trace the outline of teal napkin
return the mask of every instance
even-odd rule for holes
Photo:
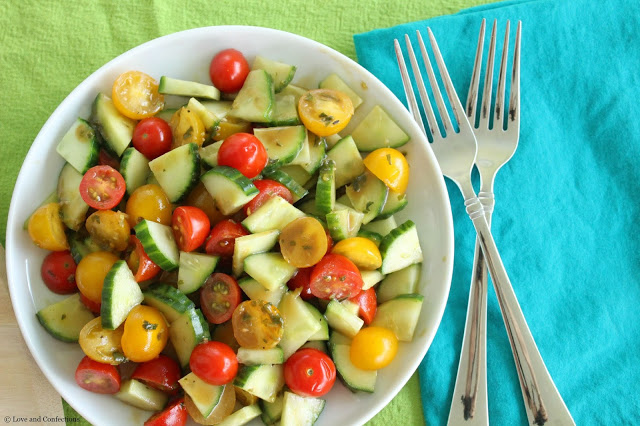
[[[640,5],[639,1],[546,0],[502,3],[470,9],[457,14],[360,34],[354,37],[358,60],[406,102],[393,50],[393,39],[429,26],[434,33],[463,104],[466,98],[481,19],[498,20],[498,46],[500,50],[506,19],[511,19],[513,36],[517,20],[522,20],[521,92],[522,118],[520,144],[512,160],[499,172],[496,182],[496,210],[493,217],[493,234],[535,340],[551,374],[577,424],[640,424],[640,313],[640,233],[638,218],[640,211],[640,121],[637,116],[640,99]],[[451,292],[439,331],[419,369],[425,418],[428,424],[445,424],[451,402],[465,319],[475,237],[458,189],[447,181],[453,211],[456,248]],[[488,313],[488,382],[490,423],[500,425],[527,424],[527,420],[513,360],[494,291],[490,287]]]

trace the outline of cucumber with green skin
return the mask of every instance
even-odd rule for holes
[[[378,220],[387,219],[405,208],[408,204],[408,199],[404,193],[400,194],[393,191],[389,190],[389,194],[382,210],[375,219]]]
[[[102,93],[98,93],[93,103],[91,116],[89,121],[99,132],[106,143],[110,151],[120,157],[124,151],[129,145],[132,139],[133,132],[137,122],[121,114],[108,96]]]
[[[328,159],[321,165],[319,172],[316,188],[316,210],[322,215],[326,215],[334,210],[336,199],[336,181],[335,177],[336,171],[336,166],[335,161]]]
[[[259,191],[252,182],[236,169],[226,166],[216,166],[202,175],[200,179],[214,200],[217,206],[224,215],[230,215],[235,213],[240,210],[243,206],[257,196]]]
[[[189,310],[195,308],[194,303],[185,294],[174,287],[163,283],[155,283],[143,291],[144,303],[157,309],[163,314],[169,323],[173,322]]]
[[[298,269],[287,262],[280,253],[270,252],[268,253],[259,253],[248,256],[244,259],[244,269],[246,273],[268,289],[272,291],[280,287],[284,286]]]
[[[284,395],[282,393],[277,396],[273,402],[268,402],[263,400],[259,400],[259,404],[262,411],[261,419],[266,426],[273,426],[278,424],[281,417],[282,412]]]
[[[80,294],[77,293],[59,302],[50,305],[38,311],[36,315],[38,320],[50,335],[59,340],[66,342],[78,342],[80,332],[84,326],[90,321],[94,319],[94,315],[80,300]]]
[[[60,213],[63,223],[70,229],[76,231],[80,230],[84,225],[89,206],[82,198],[79,191],[79,187],[83,177],[70,163],[66,163],[63,167],[58,177],[57,196],[60,207]]]
[[[281,416],[281,426],[311,426],[316,422],[323,410],[325,405],[325,400],[318,398],[306,397],[300,396],[285,390],[283,402],[283,408]]]
[[[281,286],[273,290],[267,290],[264,286],[254,279],[250,277],[244,277],[238,281],[238,285],[247,296],[252,300],[262,300],[270,303],[275,306],[278,306],[287,289],[286,285]]]
[[[214,86],[191,81],[177,79],[165,76],[161,76],[158,88],[158,92],[163,94],[183,96],[216,100],[220,100],[220,91]]]
[[[270,75],[264,70],[252,70],[248,74],[242,87],[234,100],[228,116],[251,122],[260,123],[269,123],[271,120],[274,101],[274,90],[273,81]]]
[[[198,149],[198,145],[194,143],[191,143],[175,148],[151,161],[147,164],[154,176],[172,203],[182,200],[193,188],[196,184],[200,175],[200,159]]]
[[[213,272],[218,264],[219,257],[202,253],[190,252],[185,252],[181,251],[179,257],[178,280],[178,289],[185,294],[189,294],[199,289]]]
[[[163,270],[170,271],[178,268],[179,264],[179,252],[172,229],[168,226],[153,221],[142,219],[134,228],[137,237],[141,243],[147,256]]]
[[[317,321],[320,325],[320,329],[315,333],[308,338],[308,341],[324,341],[329,340],[329,329],[328,322],[320,311],[308,302],[304,302],[307,308]]]
[[[183,369],[188,366],[191,353],[197,344],[211,339],[209,327],[200,309],[193,308],[188,310],[170,324],[169,331],[169,337],[178,357],[180,364]]]
[[[329,231],[332,238],[337,241],[356,236],[363,222],[364,214],[346,206],[336,203],[334,211],[326,215],[326,219]]]
[[[287,173],[281,168],[281,169],[263,171],[264,176],[269,179],[271,179],[284,185],[291,193],[294,203],[301,199],[308,194],[308,191],[295,180]]]
[[[326,309],[325,314],[327,322],[331,328],[351,338],[355,336],[362,327],[364,323],[362,319],[358,317],[357,313],[354,313],[342,304],[336,300],[331,300]]]
[[[386,328],[394,332],[399,341],[406,342],[411,342],[419,319],[424,297],[420,294],[403,294],[383,303],[378,306],[376,316],[370,325]]]
[[[363,101],[361,97],[336,74],[334,73],[328,76],[319,83],[319,88],[337,90],[344,93],[351,99],[354,109],[355,110],[361,105]]]
[[[281,230],[292,221],[298,218],[306,216],[305,214],[282,198],[278,196],[273,196],[255,211],[250,214],[247,218],[242,221],[242,225],[252,233],[274,230]]]
[[[56,151],[60,155],[82,175],[90,168],[98,164],[99,144],[95,131],[88,122],[79,117],[65,134],[56,147]]]
[[[421,263],[416,263],[400,270],[394,272],[386,276],[379,285],[376,291],[378,304],[381,304],[398,296],[404,294],[410,294],[417,293],[417,286],[419,281],[421,270]]]
[[[296,126],[288,126],[261,128],[254,129],[254,135],[258,138],[265,148],[269,159],[264,171],[272,171],[284,165],[289,164],[296,158],[301,151],[307,136],[307,132],[304,126],[298,125]]]
[[[300,290],[285,293],[278,307],[285,322],[284,333],[279,345],[283,349],[285,358],[287,359],[314,335],[320,331],[322,326],[318,320],[309,309],[307,304],[300,298]]]
[[[268,349],[250,349],[242,347],[238,349],[237,354],[238,362],[245,365],[279,364],[284,364],[284,355],[283,350],[279,347]]]
[[[242,407],[225,418],[223,420],[218,426],[241,426],[246,424],[261,415],[261,410],[257,402],[250,405]]]
[[[122,324],[131,310],[142,302],[144,298],[141,290],[126,262],[123,260],[118,260],[112,267],[104,279],[101,302],[101,323],[103,328],[109,330],[114,330]]]
[[[120,172],[125,181],[127,194],[131,195],[136,189],[145,184],[151,171],[149,167],[149,160],[141,153],[131,146],[124,151],[120,164]]]
[[[224,386],[210,384],[201,379],[192,372],[179,379],[180,386],[191,399],[204,418],[208,417],[218,404],[222,396],[224,390]]]
[[[272,78],[275,93],[279,93],[290,83],[294,76],[297,68],[296,66],[284,63],[257,55],[252,65],[252,70],[260,69],[266,71]]]
[[[401,128],[396,123],[380,105],[376,105],[372,109],[351,133],[352,137],[360,151],[370,152],[376,149],[388,147],[395,148],[399,147],[407,143],[410,139],[407,133]]]
[[[367,170],[361,175],[356,178],[351,184],[346,187],[346,194],[353,208],[364,214],[362,224],[367,224],[377,217],[382,210],[386,202],[389,191],[389,188],[377,177]]]
[[[278,394],[282,389],[284,385],[284,372],[283,365],[279,364],[273,365],[264,364],[262,365],[256,365],[244,366],[240,368],[235,379],[234,378],[233,384],[238,387],[257,397],[269,402],[274,402]]]
[[[297,109],[297,105],[295,96],[290,94],[276,93],[274,97],[274,103],[270,122],[267,124],[270,126],[292,126],[301,124]]]
[[[384,274],[388,274],[397,271],[415,263],[419,263],[423,261],[423,257],[415,223],[408,219],[407,221],[391,231],[384,237],[379,247],[382,258],[382,265],[379,271]]]
[[[123,382],[119,390],[114,396],[118,399],[126,403],[142,410],[151,411],[158,411],[162,410],[168,401],[169,397],[166,393],[150,387],[135,379],[130,379]]]
[[[335,162],[336,166],[336,189],[350,182],[365,171],[365,167],[360,153],[352,137],[347,136],[336,143],[327,153],[327,157]]]
[[[329,344],[332,358],[335,364],[338,375],[342,382],[354,393],[360,391],[370,393],[374,393],[377,377],[377,370],[363,370],[355,366],[350,359],[350,344],[345,344],[345,342]]]
[[[239,277],[244,270],[244,260],[250,255],[269,251],[277,244],[280,231],[278,230],[270,230],[239,237],[235,239],[233,256],[232,261],[232,269],[234,276]]]

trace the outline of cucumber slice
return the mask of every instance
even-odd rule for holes
[[[269,126],[292,126],[301,124],[297,109],[297,104],[295,96],[290,94],[276,93],[274,97],[274,103],[270,123],[269,121]]]
[[[151,172],[149,165],[149,160],[141,153],[131,146],[124,151],[120,164],[120,171],[125,181],[127,194],[131,195],[136,189],[145,184]]]
[[[278,424],[281,417],[282,412],[284,395],[280,393],[273,402],[268,402],[263,400],[259,400],[259,404],[262,411],[261,419],[266,426],[273,426]]]
[[[176,79],[165,76],[161,76],[158,88],[159,93],[163,94],[202,98],[216,100],[220,100],[220,91],[214,86],[191,81]]]
[[[382,210],[375,219],[379,220],[389,218],[406,207],[408,203],[408,200],[405,193],[401,194],[390,190],[385,204]]]
[[[354,392],[361,391],[370,393],[374,392],[377,375],[377,370],[362,370],[352,364],[350,357],[350,344],[334,344],[330,346],[332,358],[335,364],[338,375],[348,389]]]
[[[279,287],[274,290],[267,290],[264,286],[254,279],[250,277],[245,277],[237,282],[238,284],[245,294],[252,300],[262,300],[270,303],[275,306],[278,306],[283,296],[287,290],[286,286]]]
[[[284,356],[282,348],[277,347],[270,349],[251,349],[240,347],[237,352],[237,358],[239,363],[246,365],[278,364],[284,364]]]
[[[310,426],[314,424],[324,409],[325,404],[325,400],[317,398],[303,397],[290,392],[285,391],[284,394],[282,415],[281,416],[281,426]]]
[[[328,350],[326,342],[323,340],[311,340],[307,342],[299,349],[303,349],[307,348],[320,350],[322,352],[328,354]]]
[[[297,350],[312,336],[319,332],[322,327],[320,323],[314,315],[309,309],[307,304],[300,298],[300,290],[285,293],[278,307],[285,323],[283,337],[278,345],[284,350],[285,361]]]
[[[225,386],[213,385],[210,384],[201,379],[192,372],[178,380],[178,382],[184,391],[191,399],[198,410],[204,418],[208,417],[219,403],[223,393]]]
[[[179,265],[179,251],[171,228],[162,224],[148,220],[142,219],[134,228],[136,236],[141,242],[146,253],[150,259],[164,270],[169,271],[176,269]]]
[[[274,90],[272,78],[265,70],[254,70],[249,72],[243,85],[233,102],[231,109],[228,114],[228,116],[251,122],[264,123],[268,123],[271,119],[274,100]]]
[[[327,224],[331,237],[336,241],[356,236],[363,222],[364,214],[353,209],[336,203],[336,206],[334,211],[326,215]]]
[[[362,224],[366,224],[372,221],[382,210],[386,202],[389,190],[385,184],[368,170],[356,178],[351,184],[346,187],[346,194],[354,208],[364,214],[363,220]]]
[[[351,134],[359,150],[368,152],[380,148],[389,147],[396,148],[405,144],[409,141],[409,137],[395,122],[380,105],[376,105],[358,125]]]
[[[315,333],[308,338],[309,341],[320,341],[329,340],[329,327],[327,321],[320,311],[308,302],[304,302],[307,308],[317,321],[320,325],[320,329]]]
[[[292,84],[288,84],[280,93],[282,95],[290,95],[294,96],[295,105],[297,106],[300,98],[309,91],[308,90],[308,89],[297,86]]]
[[[215,201],[216,205],[223,215],[229,215],[234,214],[257,195],[259,191],[252,182],[236,169],[226,166],[216,166],[204,174],[201,179],[207,190]]]
[[[365,171],[365,167],[362,158],[352,136],[347,136],[334,145],[327,153],[328,158],[336,162],[336,189],[350,182]]]
[[[156,113],[155,117],[160,118],[169,123],[174,114],[178,111],[178,108],[166,108]]]
[[[384,237],[390,233],[394,229],[398,226],[393,216],[389,216],[391,217],[370,222],[367,224],[362,226],[362,229],[367,231],[376,233]]]
[[[301,150],[299,151],[297,155],[289,164],[294,165],[300,165],[310,162],[310,141],[309,132],[305,130],[305,137],[303,141]]]
[[[216,118],[216,127],[221,120],[225,118],[231,109],[232,105],[232,101],[226,101],[204,100],[199,100],[200,104],[213,114]]]
[[[105,277],[103,286],[101,304],[101,321],[103,329],[114,330],[122,324],[133,307],[141,303],[144,298],[141,290],[126,262],[123,260],[118,260],[112,267]]]
[[[389,329],[394,332],[399,341],[410,342],[412,341],[415,329],[417,325],[423,303],[424,296],[417,294],[405,294],[396,297],[379,305],[375,317],[370,326],[378,326]]]
[[[375,243],[378,248],[382,240],[382,236],[380,234],[366,230],[361,228],[358,232],[357,236],[360,237],[366,238],[374,242],[374,245]]]
[[[339,332],[332,330],[330,336],[329,342],[328,343],[329,347],[337,345],[345,345],[350,346],[351,344],[352,339]]]
[[[66,342],[78,342],[80,332],[84,326],[90,321],[94,319],[94,315],[80,300],[80,294],[77,293],[59,302],[50,305],[38,311],[36,314],[38,320],[48,333],[56,339]]]
[[[118,111],[109,97],[102,93],[98,93],[94,101],[92,108],[92,113],[89,121],[99,132],[111,151],[120,157],[131,141],[134,129],[137,123],[136,121],[124,116]]]
[[[351,99],[354,109],[355,110],[363,102],[362,98],[357,95],[337,74],[333,73],[327,77],[319,83],[319,88],[330,89],[337,90],[344,93]]]
[[[296,126],[286,126],[280,127],[258,128],[254,129],[254,134],[263,144],[267,152],[269,160],[265,168],[267,171],[274,170],[284,165],[292,162],[298,155],[302,149],[305,140],[307,136],[306,128],[301,125]]]
[[[80,118],[78,118],[63,137],[56,147],[56,151],[82,175],[90,168],[96,165],[98,161],[99,148],[99,144],[94,130],[88,122]]]
[[[328,158],[320,167],[316,188],[316,209],[321,215],[325,215],[334,210],[336,198],[336,162]]]
[[[196,345],[206,340],[210,340],[209,326],[200,310],[191,308],[170,324],[169,333],[169,337],[178,357],[178,359],[183,369],[188,367],[191,353]]]
[[[328,323],[331,328],[343,334],[348,337],[353,338],[362,327],[364,323],[362,319],[358,317],[357,313],[354,313],[345,306],[336,300],[331,300],[328,305],[325,312],[325,316]]]
[[[322,213],[318,209],[316,205],[316,198],[307,198],[297,206],[303,213],[319,218],[323,220],[325,219]]]
[[[188,311],[195,308],[194,303],[185,294],[173,287],[163,283],[155,283],[143,291],[144,303],[157,309],[163,314],[169,323],[173,322]]]
[[[387,275],[377,288],[377,300],[378,304],[381,304],[403,294],[412,294],[417,292],[417,288],[421,271],[421,264],[417,263]]]
[[[357,316],[359,312],[359,305],[347,299],[346,299],[339,302],[346,310],[352,314]]]
[[[280,253],[258,253],[246,257],[244,261],[244,268],[245,272],[269,290],[273,291],[285,285],[290,278],[295,274],[297,268],[289,264]]]
[[[272,230],[282,230],[288,224],[297,218],[305,216],[305,214],[282,198],[278,196],[274,196],[252,213],[244,220],[242,221],[242,225],[251,232],[255,233]]]
[[[330,149],[336,145],[339,141],[343,139],[339,134],[333,134],[335,135],[330,135],[325,137],[325,141],[328,149]]]
[[[68,235],[68,240],[71,254],[77,264],[88,254],[92,252],[100,250],[91,239],[91,237],[84,238],[76,232],[73,232]],[[85,240],[90,240],[88,242]]]
[[[214,167],[218,166],[218,152],[223,141],[217,141],[205,147],[199,149],[199,155],[202,161],[205,164],[210,167]]]
[[[79,187],[83,177],[70,163],[66,163],[63,167],[58,178],[57,193],[57,197],[59,201],[61,218],[64,224],[70,229],[76,231],[80,230],[84,225],[89,206],[82,198],[79,192]]]
[[[241,408],[225,418],[218,426],[241,426],[246,424],[261,415],[262,412],[260,408],[257,403],[255,403]]]
[[[309,161],[300,165],[309,175],[313,175],[320,167],[322,163],[326,156],[327,147],[325,138],[321,138],[317,136],[310,132],[308,132],[309,154]]]
[[[364,270],[360,272],[363,281],[363,285],[362,290],[367,290],[383,280],[385,276],[377,270],[373,270],[369,271]]]
[[[199,117],[203,124],[205,128],[205,132],[208,134],[212,132],[220,120],[213,112],[208,109],[200,102],[195,98],[192,97],[187,104],[187,108],[195,113]]]
[[[277,244],[280,231],[278,230],[271,230],[239,237],[235,239],[234,250],[232,264],[232,269],[234,276],[239,277],[243,271],[245,258],[251,255],[269,251]]]
[[[114,396],[118,399],[128,404],[143,410],[150,411],[159,411],[163,409],[167,402],[169,397],[167,394],[161,391],[150,387],[134,379],[124,381],[120,389]]]
[[[215,269],[220,257],[201,253],[189,252],[185,252],[181,251],[179,257],[178,282],[178,290],[186,294],[192,293],[200,288]]]
[[[179,201],[190,192],[197,183],[200,172],[200,162],[197,143],[190,143],[176,148],[149,162],[149,167],[160,185],[172,203]]]
[[[284,373],[282,365],[252,365],[241,367],[233,383],[236,386],[268,402],[274,402],[278,394],[284,386]]]
[[[280,183],[289,189],[291,193],[293,198],[293,202],[296,202],[302,198],[309,192],[281,168],[280,169],[272,170],[263,171],[263,175],[267,178],[271,179]]]
[[[292,80],[296,71],[296,66],[272,60],[261,56],[256,56],[252,66],[252,70],[264,70],[271,76],[273,83],[275,93],[281,92]]]
[[[383,239],[380,245],[380,252],[382,256],[382,265],[380,269],[380,273],[387,274],[402,269],[412,264],[422,262],[423,258],[418,236],[416,226],[411,220],[407,220],[406,222],[394,229],[387,235]]]
[[[311,178],[313,176],[307,172],[302,166],[296,165],[287,165],[278,169],[287,175],[296,182],[298,186],[302,187],[302,191],[306,191],[308,190],[304,187]],[[299,188],[295,190],[300,191]]]

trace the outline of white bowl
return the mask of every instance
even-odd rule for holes
[[[449,292],[453,262],[453,229],[449,201],[444,181],[436,160],[424,137],[401,102],[369,72],[347,57],[319,43],[290,33],[264,28],[236,26],[221,26],[194,29],[158,38],[128,51],[106,64],[81,83],[55,110],[34,141],[21,169],[14,191],[8,218],[6,249],[10,295],[19,326],[32,355],[47,378],[66,401],[93,425],[108,425],[140,424],[152,414],[127,405],[110,396],[94,394],[82,389],[75,383],[74,372],[83,355],[78,345],[59,342],[51,337],[37,321],[35,312],[47,305],[61,299],[47,290],[40,277],[41,262],[47,253],[34,245],[22,227],[24,221],[54,189],[64,160],[54,151],[57,143],[76,118],[89,116],[91,104],[99,90],[110,94],[112,82],[122,72],[133,69],[143,71],[159,79],[161,75],[209,83],[208,66],[213,55],[221,49],[232,47],[242,51],[250,61],[258,54],[298,66],[294,83],[313,88],[324,77],[336,71],[365,101],[358,109],[350,129],[376,104],[380,104],[413,139],[402,149],[407,151],[411,169],[407,208],[396,216],[399,222],[411,218],[417,225],[424,256],[424,260],[419,290],[425,297],[422,312],[413,342],[401,345],[396,358],[391,365],[379,372],[375,394],[352,393],[338,383],[326,397],[327,403],[317,425],[352,425],[365,423],[391,401],[415,371],[430,345],[439,325]],[[348,134],[348,127],[342,134]]]

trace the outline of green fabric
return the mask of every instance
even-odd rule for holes
[[[493,233],[519,301],[546,365],[577,424],[615,425],[640,423],[640,403],[637,396],[640,389],[638,307],[640,303],[640,234],[638,225],[639,201],[640,126],[637,115],[640,92],[640,37],[640,4],[635,0],[596,2],[589,0],[505,2],[354,37],[360,63],[374,73],[404,101],[405,97],[393,48],[393,39],[431,27],[463,104],[465,103],[482,18],[488,19],[487,41],[493,20],[498,19],[497,47],[501,49],[506,19],[512,20],[511,47],[516,22],[522,19],[521,85],[521,126],[519,146],[513,158],[498,175],[495,188],[496,206],[493,216]],[[459,190],[448,181],[454,221],[456,249],[451,292],[441,326],[419,370],[426,421],[430,424],[445,424],[451,401],[461,399],[453,391],[464,327],[475,239]],[[487,349],[489,414],[492,425],[527,424],[517,374],[493,288],[489,292]]]
[[[44,123],[57,106],[80,82],[105,63],[136,45],[167,34],[192,28],[215,25],[251,25],[268,27],[296,33],[323,43],[355,59],[355,51],[352,39],[353,34],[455,12],[469,6],[490,2],[492,0],[411,0],[402,2],[402,6],[383,0],[335,1],[310,2],[286,0],[273,3],[256,0],[204,0],[185,2],[173,2],[166,0],[131,2],[66,2],[23,0],[0,1],[0,105],[5,105],[4,114],[0,122],[0,157],[3,163],[0,178],[0,242],[4,243],[9,205],[17,175],[31,143]],[[422,424],[422,418],[417,374],[398,395],[371,423],[375,425],[398,424]],[[227,44],[233,47],[233,39]]]

